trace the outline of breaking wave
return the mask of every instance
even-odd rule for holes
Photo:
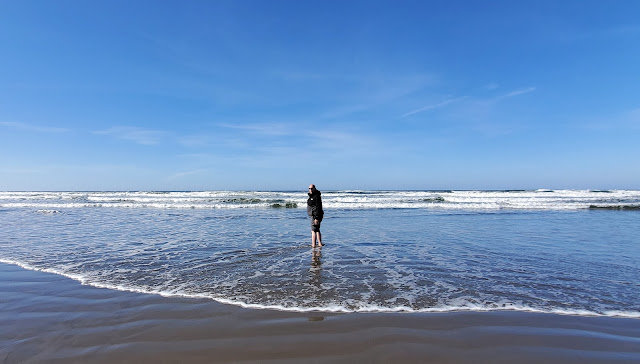
[[[469,191],[328,191],[323,194],[323,204],[325,208],[346,209],[447,209],[458,210],[462,209],[483,210],[520,209],[549,210],[604,209],[617,210],[636,210],[640,204],[640,191],[633,190],[539,190]],[[302,192],[210,191],[201,192],[0,192],[0,208],[34,208],[40,210],[55,210],[69,208],[142,208],[165,209],[224,209],[247,208],[305,208],[306,194]]]

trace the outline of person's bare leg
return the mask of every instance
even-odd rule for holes
[[[312,238],[312,248],[315,248],[316,242],[316,232],[314,231],[312,231],[311,240]]]
[[[321,248],[324,244],[322,242],[322,238],[321,233],[319,230],[317,233],[316,231],[317,242],[318,240],[318,244]]]

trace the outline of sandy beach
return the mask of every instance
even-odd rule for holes
[[[218,303],[210,300],[160,296],[90,287],[59,275],[26,270],[13,265],[0,264],[0,359],[1,363],[76,362],[108,363],[185,362],[193,363],[224,362],[393,362],[460,363],[634,363],[640,362],[640,321],[633,319],[589,317],[512,312],[469,312],[432,314],[354,314],[296,313],[267,310],[252,310]]]

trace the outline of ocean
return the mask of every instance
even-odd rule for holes
[[[295,191],[127,192],[0,192],[0,261],[30,269],[60,274],[93,286],[171,296],[203,297],[243,307],[297,311],[350,312],[434,312],[511,310],[579,315],[640,318],[640,190],[519,190],[515,191],[326,191],[322,194],[325,216],[322,225],[324,248],[311,249],[309,218],[306,214],[306,192]]]

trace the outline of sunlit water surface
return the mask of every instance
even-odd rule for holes
[[[223,302],[252,307],[292,310],[353,311],[433,311],[506,309],[592,315],[640,317],[640,211],[621,211],[578,209],[518,209],[370,208],[347,209],[326,207],[322,230],[326,246],[320,250],[311,250],[309,221],[303,208],[233,208],[193,209],[138,207],[119,208],[59,207],[54,210],[26,206],[0,207],[0,260],[30,268],[63,274],[96,286],[172,295],[207,297]]]

